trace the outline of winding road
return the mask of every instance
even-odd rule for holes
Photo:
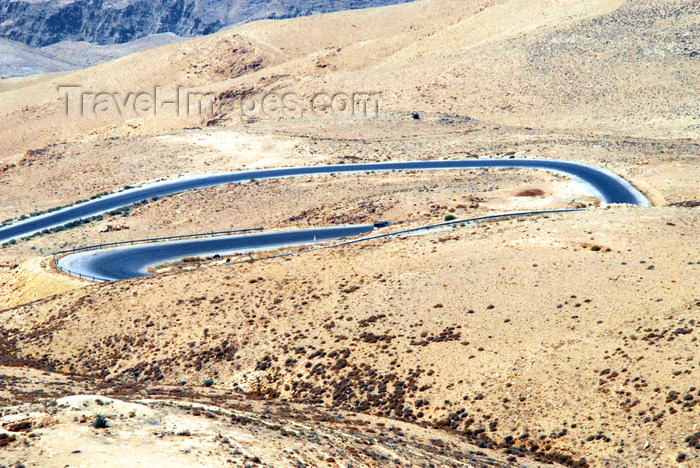
[[[467,160],[439,160],[310,166],[240,171],[175,179],[126,190],[25,220],[0,228],[0,243],[20,238],[41,231],[152,199],[186,191],[227,184],[256,180],[331,174],[420,170],[451,170],[497,168],[511,169],[518,168],[543,170],[565,174],[584,183],[596,197],[606,204],[629,204],[649,206],[648,200],[626,180],[607,170],[587,164],[565,161],[530,159],[471,159]],[[109,281],[144,275],[149,266],[189,256],[271,249],[285,246],[307,244],[315,241],[325,241],[354,236],[372,230],[372,225],[359,225],[238,235],[182,241],[162,242],[146,245],[113,248],[72,254],[60,259],[59,266],[71,272]]]
[[[99,281],[114,281],[148,275],[147,268],[183,258],[218,254],[223,255],[241,252],[250,252],[323,242],[360,235],[374,230],[374,225],[353,225],[303,229],[299,229],[227,236],[120,247],[91,251],[86,251],[68,255],[57,260],[57,266],[62,270],[72,274]]]

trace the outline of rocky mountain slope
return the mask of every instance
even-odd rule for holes
[[[287,18],[319,13],[403,3],[408,0],[277,0],[254,1],[248,0],[71,0],[66,1],[34,0],[3,0],[0,4],[0,36],[36,47],[40,47],[67,40],[93,42],[101,44],[123,43],[154,34],[171,32],[184,37],[189,37],[216,32],[226,26],[258,19],[275,18]]]
[[[698,9],[695,0],[432,0],[278,21],[261,21],[153,49],[75,73],[0,81],[0,220],[52,208],[130,185],[186,174],[265,167],[429,159],[524,157],[582,161],[603,167],[623,176],[648,196],[654,207],[607,207],[550,216],[466,226],[418,237],[364,243],[277,258],[197,259],[159,268],[153,277],[109,284],[64,284],[39,257],[62,248],[122,240],[248,227],[283,228],[387,220],[391,229],[458,217],[578,202],[575,186],[550,175],[467,171],[456,174],[389,174],[265,181],[188,193],[156,200],[67,231],[50,233],[0,249],[0,373],[0,465],[45,466],[46,453],[57,454],[53,466],[100,465],[115,453],[145,454],[141,461],[196,466],[246,466],[286,466],[277,456],[310,465],[390,466],[395,462],[457,466],[474,452],[497,453],[516,466],[536,466],[537,460],[570,466],[691,467],[700,466],[699,406],[700,216],[697,183],[700,178],[700,101],[697,96]],[[307,106],[316,92],[381,91],[381,113],[367,119],[335,115],[242,119],[235,107],[204,115],[182,113],[66,116],[57,86],[71,85],[120,97],[161,86],[166,99],[176,86],[208,93],[221,100],[291,91]],[[156,423],[115,413],[116,399],[150,407]],[[42,427],[44,415],[37,415],[35,433],[21,433],[18,421],[26,413],[47,413],[55,425]],[[194,402],[218,407],[208,412],[161,406],[160,399]],[[100,400],[84,397],[79,414],[57,401],[71,394],[101,394]],[[99,410],[110,419],[107,431],[92,427]],[[345,425],[337,416],[350,415],[360,423]]]
[[[0,39],[0,79],[42,74],[71,71],[92,66],[150,48],[176,42],[183,39],[171,33],[149,35],[140,39],[121,44],[102,45],[86,42],[65,41],[39,48],[30,47],[20,42],[4,39]]]
[[[45,53],[38,49],[34,49],[18,42],[2,39],[0,39],[0,77],[4,78],[9,77],[22,76],[36,73],[37,71],[43,73],[66,71],[70,69],[70,64],[56,57]]]
[[[461,436],[388,419],[337,411],[331,414],[311,408],[245,399],[242,395],[218,391],[210,387],[201,392],[192,387],[148,388],[149,399],[142,400],[146,389],[140,386],[112,387],[56,374],[43,373],[24,368],[0,367],[0,377],[6,385],[0,396],[0,402],[10,404],[0,409],[0,466],[96,466],[114,468],[126,466],[191,467],[281,467],[294,466],[339,467],[342,460],[355,467],[384,466],[425,466],[428,460],[443,466],[474,468],[502,468],[520,466],[512,463],[514,457],[466,443]],[[45,397],[37,399],[32,390],[41,389]],[[94,427],[98,417],[103,417],[104,427]],[[541,467],[545,464],[529,462],[527,467]],[[100,396],[75,392],[99,392]]]

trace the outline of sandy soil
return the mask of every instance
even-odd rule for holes
[[[57,374],[41,373],[24,368],[1,367],[0,373],[7,384],[4,391],[16,399],[0,410],[0,462],[7,466],[63,467],[67,466],[133,466],[137,465],[217,467],[225,466],[311,466],[338,467],[342,460],[357,466],[376,466],[381,463],[420,466],[430,461],[452,466],[480,468],[512,466],[517,458],[476,446],[459,436],[398,421],[341,411],[329,413],[298,405],[250,400],[243,396],[204,388],[161,386],[148,389],[134,388],[129,401],[120,396],[124,391],[123,387],[99,386],[100,394],[71,394],[71,390],[96,390],[94,383],[77,381]],[[29,386],[40,388],[45,392],[40,398],[27,396]],[[94,428],[98,415],[106,419],[107,428]]]
[[[502,131],[495,137],[509,136],[508,126],[520,129],[524,140],[556,132],[560,139],[576,139],[604,144],[603,160],[629,167],[637,146],[656,162],[668,146],[691,145],[691,152],[678,147],[670,159],[698,152],[689,139],[698,137],[697,104],[688,94],[697,84],[694,49],[697,45],[692,31],[697,6],[690,0],[626,2],[560,0],[535,2],[475,0],[471,1],[435,0],[391,7],[295,19],[281,23],[270,21],[253,23],[218,34],[143,52],[96,67],[47,80],[27,79],[25,87],[16,83],[0,95],[0,166],[11,173],[21,166],[19,184],[8,184],[3,190],[22,199],[21,180],[35,180],[37,188],[60,176],[78,189],[75,194],[40,193],[32,197],[38,206],[53,206],[81,193],[93,193],[122,184],[202,169],[201,152],[208,153],[214,144],[182,148],[182,140],[167,134],[213,124],[241,129],[265,127],[264,120],[244,125],[234,111],[181,119],[165,113],[161,117],[66,118],[56,86],[75,83],[87,90],[133,93],[159,86],[167,93],[179,86],[213,93],[221,97],[258,96],[267,91],[293,91],[305,102],[316,93],[381,91],[382,139],[395,135],[400,145],[406,137],[405,124],[391,129],[402,116],[410,120],[410,112],[442,116],[444,122],[476,119]],[[372,130],[343,117],[309,118],[306,126],[328,139],[334,127],[366,134]],[[299,122],[289,119],[266,122],[278,131],[295,130]],[[432,128],[422,134],[440,147],[442,133]],[[226,169],[225,161],[215,158],[216,169]],[[178,160],[190,148],[193,160]],[[425,157],[414,153],[417,148],[405,148],[413,157]],[[208,138],[203,131],[193,139]],[[472,140],[467,135],[459,146]],[[3,172],[3,180],[14,178]]]
[[[472,436],[484,436],[503,447],[513,438],[515,445],[537,452],[563,452],[599,464],[670,465],[680,453],[697,460],[697,453],[683,441],[697,431],[695,375],[698,340],[695,336],[698,307],[698,217],[691,208],[609,209],[463,228],[440,234],[318,252],[295,257],[231,266],[203,268],[187,273],[91,287],[1,313],[9,331],[4,345],[36,366],[41,355],[47,368],[115,379],[169,383],[214,380],[215,386],[284,400],[363,411],[409,421],[419,421]],[[675,249],[662,251],[670,237]]]
[[[7,272],[0,276],[0,289],[2,293],[0,301],[0,309],[8,308],[27,303],[69,290],[84,286],[88,283],[66,275],[56,275],[52,257],[33,257],[20,264],[14,264],[9,267]]]
[[[176,175],[273,166],[436,158],[534,157],[581,161],[602,166],[627,178],[653,202],[651,208],[610,207],[578,213],[471,226],[445,232],[227,266],[204,264],[192,271],[174,270],[154,277],[105,285],[84,284],[47,272],[39,258],[58,247],[140,237],[254,226],[288,227],[386,219],[404,227],[440,220],[447,213],[474,215],[524,207],[567,206],[574,199],[590,204],[577,187],[557,177],[522,171],[318,178],[223,187],[174,196],[137,207],[128,215],[21,242],[0,252],[0,317],[0,357],[8,384],[0,392],[8,415],[13,412],[45,413],[59,422],[36,430],[40,438],[20,435],[0,450],[0,460],[41,464],[42,449],[63,465],[75,463],[73,449],[104,458],[123,448],[152,446],[146,457],[217,465],[223,456],[254,465],[261,446],[273,448],[269,465],[300,459],[315,467],[348,429],[333,416],[343,411],[398,427],[417,438],[376,438],[377,450],[344,441],[335,461],[386,467],[379,454],[422,466],[442,455],[463,463],[470,451],[495,452],[530,467],[540,460],[572,466],[694,466],[700,464],[698,403],[699,221],[699,133],[697,3],[690,0],[609,1],[433,0],[385,8],[258,23],[145,52],[75,73],[0,83],[0,220],[63,205],[104,192]],[[295,91],[305,103],[317,92],[381,91],[379,116],[371,119],[305,115],[302,119],[240,118],[233,109],[187,118],[64,118],[56,86],[67,83],[122,93],[179,86],[211,92],[220,99],[258,96],[265,91]],[[176,407],[145,403],[164,428],[183,420],[195,436],[153,435],[145,419],[117,417],[109,434],[91,429],[92,405],[84,421],[50,402],[71,394],[104,394],[130,403],[153,395],[225,407],[232,399],[251,404],[252,424],[194,415]],[[296,406],[294,421],[309,412],[321,432],[293,440],[259,422],[286,405]],[[217,432],[236,434],[237,450],[218,440]],[[542,189],[541,197],[516,196],[527,189]]]

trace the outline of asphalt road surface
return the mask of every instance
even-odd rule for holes
[[[134,204],[143,201],[189,190],[259,179],[346,173],[417,170],[444,170],[490,168],[521,168],[545,170],[567,174],[581,181],[605,204],[618,203],[648,206],[648,200],[629,183],[613,173],[597,167],[574,162],[528,159],[471,159],[467,160],[440,160],[298,167],[241,171],[176,179],[128,190],[96,199],[0,228],[0,242],[6,241]],[[373,230],[372,224],[292,230],[153,243],[79,252],[60,258],[57,263],[58,267],[70,273],[96,280],[111,281],[147,275],[147,268],[183,258],[276,249],[284,246],[304,245],[356,236]]]
[[[179,241],[163,242],[120,247],[75,253],[58,259],[57,266],[63,270],[75,275],[102,281],[113,281],[148,275],[147,268],[182,258],[255,251],[270,250],[286,246],[305,245],[356,236],[374,230],[374,225],[353,225],[266,232]]]
[[[0,243],[19,238],[47,229],[67,224],[73,221],[90,217],[157,197],[161,197],[185,191],[232,183],[248,181],[252,179],[267,179],[287,177],[362,172],[411,170],[440,170],[494,168],[523,168],[553,171],[567,174],[584,182],[601,201],[608,204],[617,203],[648,205],[647,199],[628,182],[611,172],[594,166],[575,162],[529,159],[471,159],[467,160],[438,160],[296,167],[240,171],[175,179],[127,190],[75,205],[43,215],[31,218],[0,228]]]

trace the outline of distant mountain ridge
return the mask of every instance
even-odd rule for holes
[[[64,41],[40,48],[33,48],[19,42],[0,38],[0,79],[38,74],[69,71],[84,68],[95,65],[143,50],[183,40],[179,37],[170,33],[152,35],[122,44],[100,45],[84,42]]]
[[[41,47],[64,41],[85,41],[104,45],[129,42],[152,34],[171,33],[184,37],[191,37],[215,32],[227,26],[259,19],[284,18],[303,16],[311,14],[405,3],[413,0],[158,0],[0,0],[0,37],[23,43],[32,47]]]

